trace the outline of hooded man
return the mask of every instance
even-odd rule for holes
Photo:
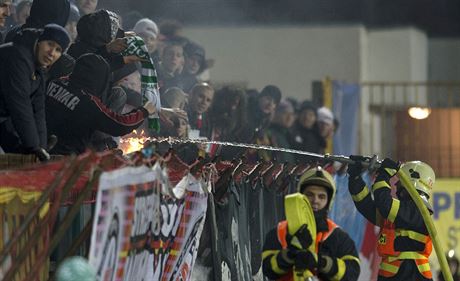
[[[80,154],[90,147],[90,140],[95,131],[100,131],[115,136],[121,136],[129,133],[141,125],[144,119],[155,112],[155,108],[151,102],[126,114],[119,114],[109,109],[105,104],[106,95],[110,74],[110,69],[106,61],[101,56],[94,54],[85,54],[78,59],[73,72],[67,81],[63,79],[51,82],[47,90],[47,119],[49,131],[57,136],[59,141],[51,152],[58,154]]]
[[[77,37],[74,43],[70,47],[67,53],[75,59],[77,59],[82,55],[88,53],[93,53],[101,55],[109,64],[112,72],[121,68],[126,64],[137,61],[139,60],[130,61],[134,56],[124,57],[119,53],[126,49],[127,45],[124,39],[124,32],[120,27],[120,21],[119,17],[116,13],[106,10],[99,10],[93,13],[87,14],[80,18],[77,24]]]
[[[335,184],[331,175],[320,167],[315,167],[305,172],[301,177],[298,184],[298,191],[306,196],[312,207],[316,223],[317,233],[314,242],[305,224],[292,236],[287,231],[288,221],[281,221],[276,228],[267,233],[262,255],[263,261],[263,272],[266,277],[275,280],[293,280],[293,268],[309,270],[322,280],[353,281],[358,279],[360,271],[360,264],[355,244],[348,235],[328,217],[328,212],[335,193]],[[317,243],[317,253],[311,252],[308,248],[313,243]]]
[[[21,30],[27,28],[42,28],[46,25],[51,23],[56,24],[62,27],[66,25],[69,16],[70,10],[70,2],[67,0],[35,0],[32,4],[29,17],[27,19],[25,24],[20,26],[16,26],[9,30],[5,38],[5,42],[12,42],[17,33]]]
[[[42,160],[46,160],[50,157],[45,150],[47,146],[47,132],[45,120],[45,92],[44,69],[48,68],[58,60],[71,41],[66,30],[60,26],[53,24],[45,25],[44,30],[35,30],[29,29],[21,31],[12,43],[0,45],[0,145],[5,152],[18,153],[34,153]]]

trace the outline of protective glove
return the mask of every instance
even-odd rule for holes
[[[337,265],[336,259],[330,257],[326,255],[319,255],[318,258],[318,269],[319,271],[327,276],[334,276],[338,270]]]
[[[294,250],[305,250],[310,246],[313,241],[312,237],[310,233],[306,224],[304,224],[293,234],[295,235],[288,235],[287,240],[288,244],[288,248]]]
[[[306,224],[303,224],[292,236],[287,233],[287,238],[288,246],[287,250],[283,259],[290,264],[295,264],[298,253],[299,255],[302,251],[306,251],[313,241],[312,237],[310,233]]]
[[[368,158],[363,156],[357,155],[350,155],[349,158],[355,162],[352,164],[348,164],[348,168],[347,173],[349,174],[350,178],[354,179],[361,175],[364,169],[362,163],[363,162],[367,160],[368,160]]]
[[[32,151],[40,161],[41,162],[48,162],[46,161],[50,160],[50,154],[43,148],[37,148]]]
[[[317,258],[315,253],[314,255],[311,251],[307,250],[300,250],[302,251],[298,251],[294,260],[294,265],[296,269],[304,270],[308,269],[308,270],[312,271],[316,269],[318,265],[317,262]]]
[[[394,176],[399,171],[400,165],[400,161],[396,162],[393,160],[389,158],[385,158],[381,164],[378,170],[379,176],[388,176],[388,178],[390,178]]]

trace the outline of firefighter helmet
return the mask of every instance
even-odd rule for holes
[[[328,202],[326,208],[330,207],[332,202],[335,195],[336,189],[335,182],[333,178],[330,173],[325,170],[320,166],[315,167],[308,170],[301,176],[297,186],[297,191],[303,194],[303,190],[309,185],[316,185],[325,187],[327,191],[328,195]]]
[[[423,162],[419,161],[411,161],[403,164],[401,168],[409,177],[411,182],[419,193],[428,209],[432,212],[433,208],[429,202],[432,192],[432,188],[435,182],[435,174],[432,168],[427,164]]]

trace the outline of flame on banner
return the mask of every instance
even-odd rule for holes
[[[143,148],[145,143],[149,140],[149,138],[145,136],[145,133],[143,129],[139,134],[137,130],[133,130],[133,132],[121,138],[120,141],[119,147],[123,152],[123,154],[128,154],[134,152],[139,151]]]

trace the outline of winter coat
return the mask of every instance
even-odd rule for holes
[[[187,110],[189,124],[191,129],[200,131],[200,135],[201,137],[205,137],[209,139],[211,139],[212,130],[210,122],[209,115],[207,112],[203,113],[201,117],[201,126],[199,129],[198,125],[199,123],[198,118],[198,114],[190,109]]]
[[[69,16],[70,10],[70,2],[67,0],[35,0],[32,4],[30,12],[30,16],[26,19],[26,23],[21,26],[15,26],[10,29],[7,34],[5,38],[5,42],[12,42],[16,34],[21,30],[25,28],[43,28],[46,24],[53,23],[57,24],[65,28]]]
[[[271,144],[276,147],[285,148],[290,149],[292,144],[292,137],[288,128],[283,127],[277,124],[272,123],[269,128],[267,133],[271,140]],[[295,163],[295,159],[294,154],[281,152],[275,152],[274,158],[279,162],[282,163],[288,162],[289,163]]]
[[[10,131],[2,134],[17,134],[20,144],[2,144],[3,149],[7,152],[12,152],[29,151],[41,147],[46,147],[47,139],[47,132],[45,120],[45,83],[44,73],[42,68],[36,65],[36,61],[34,49],[39,32],[38,30],[29,30],[19,34],[12,43],[4,44],[0,46],[0,123],[7,122],[12,122],[12,127]],[[6,135],[2,135],[0,138],[6,139]]]
[[[318,126],[317,128],[316,123],[311,129],[307,129],[301,125],[297,121],[291,130],[294,142],[293,144],[293,148],[298,150],[310,152],[315,153],[319,153],[323,152],[326,146],[326,141],[320,136]]]
[[[83,153],[89,146],[92,135],[96,131],[100,131],[115,136],[121,136],[129,133],[141,125],[144,119],[148,117],[148,111],[142,107],[125,114],[118,114],[109,109],[103,102],[102,99],[107,87],[110,75],[109,66],[101,56],[89,54],[80,58],[75,67],[74,71],[70,77],[69,81],[59,80],[51,83],[47,90],[47,97],[46,101],[47,111],[47,120],[50,133],[55,134],[58,138],[58,142],[52,152],[58,154]],[[84,63],[80,60],[85,59]]]

